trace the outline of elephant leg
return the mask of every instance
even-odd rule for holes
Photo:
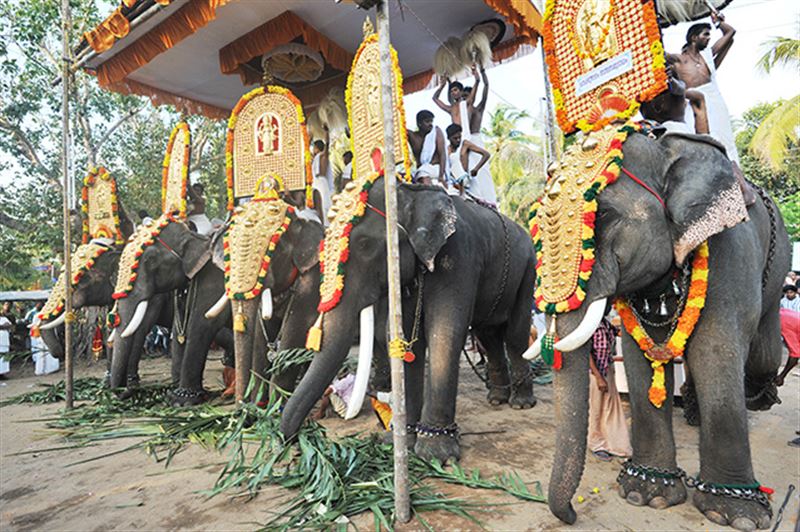
[[[251,356],[251,371],[250,380],[255,380],[252,383],[251,401],[259,403],[264,402],[268,393],[268,384],[266,376],[267,364],[267,339],[264,334],[264,331],[259,323],[252,323],[255,328]],[[255,318],[260,321],[260,315]]]
[[[777,388],[774,381],[780,367],[782,348],[779,307],[779,301],[776,300],[774,304],[761,318],[757,332],[751,343],[748,357],[745,366],[745,387],[746,405],[749,410],[768,410],[773,405],[779,402]]]
[[[185,351],[185,343],[181,344],[174,335],[171,335],[170,344],[171,366],[171,378],[173,387],[180,387],[181,375]]]
[[[501,327],[488,327],[475,330],[476,337],[486,351],[487,373],[488,381],[487,385],[489,390],[487,397],[488,402],[494,406],[500,405],[508,402],[511,396],[511,380],[508,363],[502,338],[503,332]]]
[[[436,458],[444,463],[451,459],[460,460],[460,449],[455,418],[459,363],[462,350],[468,330],[469,318],[465,309],[473,299],[474,294],[468,294],[462,285],[450,291],[437,287],[437,298],[425,298],[425,312],[424,329],[428,344],[430,358],[425,386],[424,402],[421,419],[417,427],[417,440],[414,451],[424,459]],[[429,282],[435,280],[434,275]]]
[[[684,369],[686,378],[680,389],[682,401],[683,415],[688,425],[693,426],[701,426],[699,406],[697,402],[696,388],[690,371],[688,367],[688,363],[684,363]]]
[[[530,336],[531,320],[531,314],[533,303],[531,295],[534,291],[535,281],[535,262],[528,262],[513,308],[506,326],[504,337],[507,356],[511,367],[511,396],[509,400],[510,406],[515,409],[525,409],[534,407],[537,401],[533,389],[533,381],[534,375],[529,361],[522,358],[522,354],[527,350]]]
[[[633,450],[632,463],[641,468],[664,470],[671,472],[677,471],[676,455],[672,423],[672,394],[668,393],[667,398],[661,407],[657,408],[650,403],[648,393],[652,377],[652,369],[650,363],[629,335],[624,332],[622,338],[625,369],[628,384],[632,418],[631,445]],[[672,478],[664,482],[662,478],[646,474],[644,479],[628,472],[632,468],[624,466],[618,478],[620,495],[631,504],[638,506],[647,505],[659,509],[683,503],[686,499],[686,490],[680,478]],[[673,390],[673,365],[668,363],[665,367],[665,386],[668,391]]]
[[[742,530],[768,527],[771,519],[771,509],[766,496],[756,489],[748,491],[753,496],[742,498],[709,493],[708,488],[715,484],[718,489],[725,486],[758,486],[753,472],[749,443],[744,382],[744,363],[747,347],[747,328],[734,323],[721,324],[717,322],[700,322],[695,333],[701,341],[693,342],[688,360],[696,387],[702,422],[700,428],[700,479],[707,489],[696,488],[693,498],[694,505],[710,520],[721,525],[729,525]],[[726,331],[723,335],[710,331]]]

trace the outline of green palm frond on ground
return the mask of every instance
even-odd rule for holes
[[[782,171],[790,164],[796,164],[795,158],[790,157],[790,147],[798,147],[798,133],[800,129],[800,95],[797,95],[773,110],[761,123],[755,133],[749,145],[749,149],[774,171]]]

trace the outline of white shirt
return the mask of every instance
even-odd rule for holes
[[[784,308],[792,310],[800,313],[800,294],[793,299],[791,300],[784,296],[781,300],[780,304],[780,308]]]
[[[5,353],[9,351],[10,347],[10,329],[0,329],[0,353]],[[12,323],[4,316],[0,316],[0,326],[8,326]]]

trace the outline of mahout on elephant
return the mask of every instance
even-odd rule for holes
[[[405,337],[413,340],[414,359],[405,367],[408,422],[417,429],[411,440],[419,456],[444,460],[460,457],[455,416],[459,357],[471,325],[489,353],[490,398],[499,398],[524,409],[535,404],[528,363],[520,357],[528,344],[534,277],[535,255],[527,232],[498,212],[448,195],[441,187],[402,184],[398,188],[401,281],[411,294],[404,309]],[[323,271],[327,276],[339,271],[344,277],[337,304],[321,316],[321,349],[285,406],[280,428],[288,438],[296,434],[305,417],[337,373],[347,355],[356,332],[357,316],[377,303],[387,293],[386,248],[383,181],[380,177],[369,190],[363,216],[349,234],[349,257],[346,264],[324,264]],[[430,352],[429,371],[425,375],[425,348]]]
[[[694,489],[693,502],[711,521],[744,529],[768,527],[771,511],[752,466],[746,409],[767,409],[781,353],[778,307],[783,274],[789,267],[789,241],[777,206],[762,190],[755,205],[745,211],[740,191],[724,151],[709,137],[669,133],[658,139],[632,131],[622,145],[620,176],[598,195],[594,240],[596,257],[581,306],[548,318],[548,328],[557,337],[553,350],[562,352],[562,367],[555,376],[556,428],[555,452],[548,494],[551,511],[564,522],[574,523],[577,516],[570,502],[580,481],[585,461],[589,380],[589,339],[610,301],[616,300],[625,324],[622,342],[631,406],[633,455],[619,475],[620,494],[632,504],[663,508],[684,502],[687,494],[683,481],[685,474],[678,466],[672,427],[672,401],[673,365],[661,356],[670,345],[686,342],[684,356],[694,383],[701,416],[699,475],[686,481]],[[558,194],[568,194],[561,176],[569,173],[567,161],[549,179],[541,212]],[[577,141],[566,157],[597,147],[598,132]],[[526,357],[542,349],[538,342]],[[694,332],[683,327],[694,319]],[[699,313],[692,315],[684,309],[693,308]]]

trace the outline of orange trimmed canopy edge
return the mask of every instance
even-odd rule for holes
[[[231,110],[222,108],[181,96],[126,78],[122,80],[103,87],[108,90],[122,94],[129,95],[133,94],[148,97],[154,106],[169,105],[173,106],[177,109],[191,115],[201,115],[215,119],[228,119]]]
[[[277,46],[288,43],[301,35],[306,45],[323,55],[328,64],[343,72],[348,72],[353,60],[353,55],[310,25],[304,20],[291,11],[284,12],[240,37],[222,48],[219,52],[220,71],[224,74],[238,73],[244,83],[251,81],[248,77],[246,69],[242,65],[257,57],[262,55]]]

